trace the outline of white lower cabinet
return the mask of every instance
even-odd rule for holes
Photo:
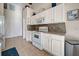
[[[42,39],[43,45],[43,49],[47,51],[52,54],[52,49],[51,44],[52,46],[52,40],[50,39],[51,35],[52,34],[42,33],[41,37]]]
[[[43,46],[44,50],[48,51],[48,39],[46,39],[48,38],[44,39]]]
[[[51,55],[52,53],[52,40],[50,39],[48,39],[48,43],[49,41],[48,46],[48,51]],[[50,38],[50,37],[49,36],[49,38]]]
[[[31,42],[32,40],[31,41],[32,37],[31,39],[32,31],[26,31],[26,41]]]
[[[52,54],[58,56],[64,56],[64,36],[56,36],[56,35],[52,37]]]
[[[41,37],[43,44],[43,49],[47,51],[53,55],[58,56],[64,56],[64,36],[56,35],[52,34],[42,33]]]
[[[43,34],[42,32],[41,37],[43,44],[43,49],[47,51],[48,51],[48,37],[44,32]]]

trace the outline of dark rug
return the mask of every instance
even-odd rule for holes
[[[19,55],[15,47],[14,47],[12,48],[11,48],[2,52],[2,56],[19,56]]]

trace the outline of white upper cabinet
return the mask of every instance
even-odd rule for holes
[[[31,24],[46,24],[51,23],[52,17],[52,8],[51,8],[49,9],[48,9],[42,12],[37,14],[37,15],[31,17]]]
[[[54,23],[54,19],[55,15],[54,10],[55,7],[52,7],[54,8],[50,8],[52,9],[51,16],[51,23]]]
[[[41,23],[41,17],[40,13],[31,17],[31,25],[37,24]]]
[[[33,25],[35,21],[36,24],[42,24],[56,23],[60,23],[68,21],[67,20],[67,12],[71,10],[78,9],[79,9],[78,5],[79,7],[79,3],[66,3],[64,4],[60,4],[52,8],[50,8],[36,15],[31,17],[31,21],[33,21],[33,23],[31,22]],[[41,20],[41,18],[42,18],[42,19]],[[40,23],[38,23],[38,22],[39,22]]]
[[[52,17],[52,8],[48,9],[41,13],[41,17],[44,17],[43,24],[46,24],[51,23]]]
[[[58,6],[54,7],[54,23],[66,22],[65,21],[63,18],[63,4],[59,4],[61,5],[56,5]]]

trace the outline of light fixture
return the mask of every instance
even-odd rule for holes
[[[32,5],[32,3],[29,3],[29,5]]]
[[[28,5],[26,5],[25,8],[27,7],[31,7]]]

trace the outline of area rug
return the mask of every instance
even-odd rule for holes
[[[16,47],[14,47],[7,50],[3,51],[2,52],[2,56],[19,56],[18,52],[17,51]]]

